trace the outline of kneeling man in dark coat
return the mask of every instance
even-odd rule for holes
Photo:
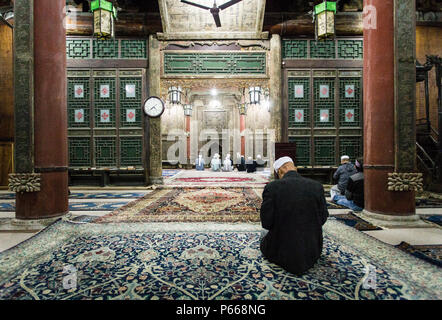
[[[269,230],[262,240],[260,245],[262,253],[269,261],[279,265],[288,271],[295,274],[302,274],[314,265],[321,255],[323,244],[322,226],[328,218],[328,212],[322,184],[313,180],[304,178],[298,174],[292,159],[288,157],[283,157],[275,161],[274,168],[279,178],[265,186],[263,193],[263,200],[260,215],[263,229]]]

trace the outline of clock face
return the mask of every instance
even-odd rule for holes
[[[160,117],[164,111],[165,107],[163,102],[160,98],[156,97],[151,97],[146,100],[146,101],[143,106],[145,114],[153,118]]]

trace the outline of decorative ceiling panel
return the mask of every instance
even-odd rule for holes
[[[265,0],[243,0],[219,12],[221,27],[217,27],[215,23],[214,18],[209,10],[197,7],[189,4],[183,3],[179,0],[159,0],[160,11],[162,19],[164,33],[159,34],[159,39],[169,40],[184,39],[188,40],[193,39],[259,39],[266,38],[267,34],[262,32],[265,9]],[[191,2],[210,8],[214,6],[214,0],[192,0]],[[220,6],[228,2],[230,0],[217,0],[215,5]]]

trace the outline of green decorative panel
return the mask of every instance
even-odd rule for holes
[[[146,41],[144,40],[121,40],[121,58],[124,59],[146,59],[147,57],[147,48]]]
[[[120,127],[140,127],[142,124],[142,111],[141,107],[142,101],[142,79],[134,77],[129,77],[125,78],[120,78]]]
[[[68,78],[68,99],[67,103],[68,113],[68,128],[85,128],[90,127],[90,91],[89,78],[84,78]]]
[[[289,108],[288,106],[289,127],[305,127],[310,126],[310,78],[288,78],[288,98]]]
[[[361,78],[339,78],[339,90],[340,112],[340,127],[357,127],[361,126],[361,105],[362,97]]]
[[[314,59],[335,59],[336,57],[335,40],[317,41],[311,40],[310,43],[310,57]]]
[[[283,59],[304,59],[308,58],[308,54],[307,50],[308,44],[308,40],[283,40],[283,45],[282,50]]]
[[[142,166],[143,161],[142,157],[143,151],[143,142],[142,137],[122,137],[120,140],[120,166]]]
[[[96,167],[114,167],[117,165],[116,160],[116,138],[112,137],[100,137],[95,139],[95,143]]]
[[[266,52],[252,52],[240,53],[236,52],[222,53],[166,53],[164,55],[164,73],[168,75],[174,74],[177,75],[201,75],[214,74],[237,75],[241,75],[245,74],[252,75],[266,75]]]
[[[343,59],[363,59],[363,41],[361,40],[338,40],[338,58]]]
[[[363,154],[362,144],[361,141],[362,141],[361,137],[341,137],[340,140],[340,155],[348,155],[353,163],[355,159],[362,156]]]
[[[89,59],[90,57],[90,50],[91,52],[90,44],[90,40],[67,40],[66,43],[66,47],[67,59]]]
[[[95,114],[94,119],[95,123],[95,127],[116,127],[116,78],[105,78],[94,78],[94,112]]]
[[[90,149],[91,151],[90,141],[90,137],[72,137],[68,139],[69,151],[69,167],[91,167],[91,156]]]
[[[310,145],[310,138],[306,137],[289,137],[289,142],[294,143],[296,143],[296,157],[295,161],[297,166],[306,166],[310,165],[310,154],[311,150]]]
[[[119,52],[119,47],[118,40],[99,40],[95,39],[94,41],[93,39],[93,58],[96,59],[118,59],[119,57],[118,50]]]
[[[335,78],[314,78],[314,121],[315,127],[334,127],[335,97]]]
[[[318,165],[330,166],[335,165],[335,159],[336,155],[335,148],[335,138],[323,137],[315,137],[315,164]]]

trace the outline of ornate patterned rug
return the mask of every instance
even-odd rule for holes
[[[349,226],[354,228],[359,231],[367,231],[382,230],[382,228],[375,226],[368,222],[360,218],[354,214],[350,211],[350,212],[346,214],[342,214],[334,215],[332,218]]]
[[[340,205],[337,204],[332,201],[326,201],[327,204],[327,208],[330,209],[346,209],[350,210],[350,209],[344,206]]]
[[[94,193],[76,192],[72,192],[69,198],[72,199],[128,199],[139,198],[144,196],[148,193],[146,192],[127,192],[123,193],[119,192],[100,192]]]
[[[442,226],[442,215],[420,215],[421,218],[425,220],[439,225],[440,226]]]
[[[256,180],[252,178],[242,177],[191,177],[189,178],[178,178],[175,180],[179,182],[190,183],[211,183],[209,184],[218,183],[227,183],[248,182],[253,182]]]
[[[102,202],[86,201],[84,202],[69,203],[69,211],[112,211],[117,209],[131,202],[128,201],[114,202]],[[15,212],[15,200],[13,201],[0,203],[0,212]]]
[[[162,176],[166,178],[171,177],[172,177],[177,174],[182,170],[179,169],[163,169],[162,172]]]
[[[396,246],[398,248],[420,259],[422,259],[437,266],[442,267],[442,245],[411,245],[406,242],[402,242]]]
[[[165,184],[171,186],[183,187],[184,186],[225,186],[227,182],[229,186],[242,187],[252,186],[263,187],[269,182],[269,178],[266,175],[257,173],[233,172],[213,172],[209,170],[202,171],[190,170],[183,170],[174,176],[165,180]]]
[[[323,253],[317,264],[304,275],[296,276],[287,272],[263,258],[259,250],[260,225],[256,224],[168,223],[138,224],[76,224],[60,221],[18,246],[0,254],[0,300],[11,299],[69,300],[92,299],[181,299],[185,300],[238,299],[246,300],[265,299],[341,300],[394,299],[442,299],[441,269],[376,240],[336,221],[328,221],[324,227],[324,246]]]
[[[230,222],[255,222],[260,221],[259,212],[261,205],[261,200],[259,196],[260,190],[242,187],[209,187],[201,188],[195,187],[193,188],[161,188],[156,190],[142,198],[128,204],[105,216],[96,219],[94,223],[145,222],[165,222],[169,221],[182,222],[203,222],[207,221]]]
[[[69,198],[72,199],[116,199],[139,198],[144,196],[148,192],[96,192],[92,193],[82,192],[72,192]],[[2,193],[0,196],[0,200],[11,200],[15,199],[15,193]]]

